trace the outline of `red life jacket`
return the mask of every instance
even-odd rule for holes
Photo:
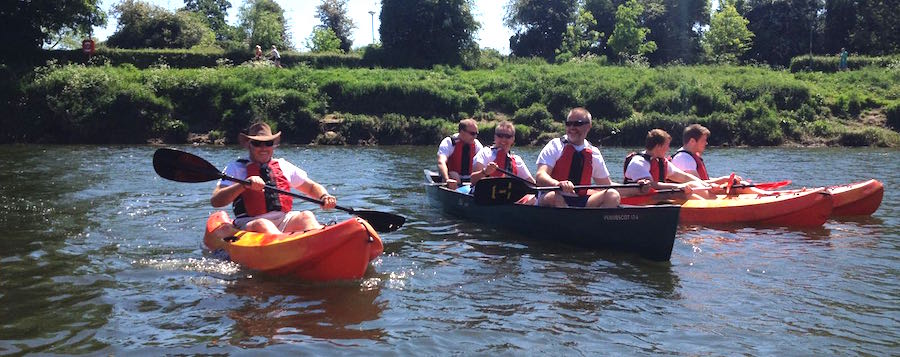
[[[556,162],[551,172],[551,177],[559,181],[569,180],[576,185],[590,185],[592,177],[592,151],[587,146],[580,152],[576,152],[574,146],[565,139],[561,139],[564,146],[561,156]],[[587,189],[577,190],[575,192],[581,196],[587,196]]]
[[[468,145],[456,145],[461,141],[457,136],[451,136],[451,142],[454,147],[453,153],[449,157],[447,163],[449,171],[454,171],[458,173],[462,176],[467,176],[471,174],[471,168],[473,159],[476,154],[476,147],[474,142]]]
[[[696,168],[699,178],[703,180],[708,180],[709,176],[705,166],[705,164],[702,158],[694,153],[683,149],[676,151],[676,155],[683,152],[689,154],[693,158],[696,163]]]
[[[499,167],[511,172],[514,174],[517,174],[517,166],[514,159],[512,155],[504,150],[494,147],[491,149],[496,152],[496,157],[494,161]],[[502,177],[506,175],[498,170],[497,170],[489,177]]]
[[[239,197],[233,203],[233,209],[236,216],[256,216],[273,211],[278,211],[289,212],[292,207],[292,197],[278,194],[277,192],[269,191],[260,192],[247,189],[243,191]],[[267,172],[262,172],[260,165],[255,162],[251,163],[247,160],[242,159],[237,161],[246,164],[247,177],[255,176],[259,176],[270,186],[274,186],[286,191],[291,191],[290,183],[284,174],[276,160],[271,160],[266,164]]]
[[[623,176],[627,171],[627,167],[636,155],[642,156],[646,161],[650,163],[650,172],[652,180],[658,182],[666,182],[668,167],[668,159],[652,158],[652,156],[643,152],[642,153],[630,152],[626,157],[623,170]],[[632,180],[625,176],[624,183],[635,183],[637,180]]]

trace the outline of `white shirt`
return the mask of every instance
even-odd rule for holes
[[[563,149],[567,144],[563,144],[561,138],[555,138],[548,143],[541,151],[536,162],[538,166],[543,165],[549,166],[551,172],[556,163],[561,157]],[[575,147],[576,151],[582,151],[585,147],[590,148],[592,154],[592,177],[595,179],[601,179],[608,178],[610,175],[600,151],[585,139],[584,145]]]
[[[291,187],[298,187],[308,180],[308,173],[282,158],[272,159],[275,160],[279,165],[284,175],[290,183]],[[241,179],[247,179],[247,173],[246,164],[238,161],[233,161],[227,165],[223,172],[226,175]],[[226,187],[231,185],[236,182],[225,179],[220,179],[216,185],[220,187]]]
[[[678,152],[672,157],[671,163],[683,171],[687,172],[692,171],[697,172],[697,163],[693,156],[685,152]],[[683,148],[678,150],[684,150]]]
[[[479,151],[473,159],[473,171],[477,164],[479,163],[486,167],[491,162],[496,160],[499,149],[495,150],[491,147],[485,147]],[[528,168],[524,163],[523,159],[519,155],[511,154],[510,156],[515,160],[516,176],[533,181],[534,180]]]
[[[454,146],[452,142],[451,136],[447,136],[449,137],[444,138],[440,144],[437,154],[442,155],[449,158],[454,150]],[[474,141],[476,153],[480,152],[484,147],[477,138]],[[457,139],[459,134],[460,133],[452,134],[452,138]],[[473,161],[473,168],[474,166],[474,159]],[[461,141],[457,141],[458,143]]]
[[[629,180],[635,181],[646,178],[652,180],[652,174],[650,173],[651,165],[644,157],[639,154],[634,156],[628,165],[625,174],[625,178]],[[673,165],[666,165],[667,169],[666,176],[670,175],[674,172]]]

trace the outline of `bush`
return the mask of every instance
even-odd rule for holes
[[[900,102],[894,102],[894,103],[886,107],[885,111],[886,117],[886,125],[892,128],[896,131],[900,131]]]
[[[840,55],[824,56],[812,56],[812,64],[810,64],[810,56],[806,55],[800,55],[791,59],[789,68],[791,72],[807,71],[808,70],[830,73],[839,71]],[[849,70],[855,70],[870,66],[887,68],[891,66],[900,56],[896,55],[886,56],[866,56],[851,54],[848,58],[847,65]]]
[[[528,126],[538,129],[548,129],[552,126],[553,118],[551,114],[543,104],[535,103],[530,106],[530,107],[517,110],[514,114],[512,120],[514,123]]]
[[[585,108],[592,113],[593,118],[598,119],[603,119],[615,122],[630,117],[633,111],[631,106],[627,99],[628,97],[619,90],[603,83],[596,83],[585,89],[584,96]]]

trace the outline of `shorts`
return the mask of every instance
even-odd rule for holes
[[[257,216],[238,217],[233,221],[233,225],[237,228],[242,230],[246,228],[247,223],[256,219],[263,218],[273,222],[279,230],[284,231],[289,220],[301,212],[295,211],[291,211],[286,213],[281,211],[273,211]]]
[[[580,207],[582,208],[586,206],[589,196],[569,196],[563,195],[563,197],[566,203],[569,207]]]

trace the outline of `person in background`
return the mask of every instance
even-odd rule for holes
[[[241,145],[248,149],[248,156],[229,163],[223,171],[226,175],[250,181],[250,186],[220,178],[210,200],[212,207],[223,207],[231,202],[236,218],[233,223],[236,228],[249,231],[268,233],[296,232],[322,228],[312,211],[292,211],[292,197],[279,194],[273,191],[264,191],[264,185],[274,186],[287,191],[295,188],[308,196],[317,198],[324,203],[323,208],[330,209],[336,207],[336,198],[328,193],[325,188],[308,177],[306,172],[282,158],[274,158],[274,149],[280,141],[281,132],[272,134],[270,127],[264,123],[255,123],[249,127],[246,134],[242,133],[238,137]]]
[[[439,146],[437,154],[437,162],[438,172],[449,189],[457,189],[462,181],[469,179],[471,174],[474,156],[483,149],[483,146],[477,138],[478,133],[477,122],[473,119],[462,119],[458,125],[458,132],[443,139]]]
[[[526,180],[532,184],[536,183],[528,168],[520,156],[512,153],[511,148],[514,144],[515,140],[515,127],[510,121],[502,121],[494,128],[494,144],[490,147],[485,147],[477,153],[474,159],[474,170],[471,175],[471,185],[474,187],[479,180],[486,177],[504,177],[506,174],[497,169],[501,168],[512,173],[516,176]]]
[[[620,202],[620,193],[615,189],[607,189],[590,192],[586,190],[575,190],[574,185],[588,185],[592,182],[603,185],[612,185],[608,171],[600,151],[585,139],[591,128],[591,114],[584,108],[570,109],[565,122],[566,132],[564,136],[551,140],[541,151],[537,160],[536,183],[541,186],[557,186],[559,190],[544,193],[538,196],[538,204],[544,206],[567,207],[617,207]]]
[[[262,59],[262,53],[263,55],[260,45],[256,45],[255,48],[255,55],[254,60],[258,61]]]
[[[703,190],[704,194],[708,193],[709,185],[699,178],[683,171],[674,165],[670,165],[667,156],[671,141],[671,136],[662,129],[653,129],[648,132],[645,142],[645,151],[638,153],[631,153],[626,157],[624,171],[625,183],[632,183],[644,179],[649,179],[651,187],[656,190],[667,189],[680,189],[689,197],[696,190]],[[667,182],[672,181],[677,183]]]
[[[841,49],[839,66],[839,70],[844,71],[848,69],[848,57],[849,55],[846,49],[842,47]]]
[[[275,66],[281,68],[281,64],[280,59],[281,57],[275,45],[272,45],[272,48],[270,53],[270,57],[272,61],[273,61]]]

